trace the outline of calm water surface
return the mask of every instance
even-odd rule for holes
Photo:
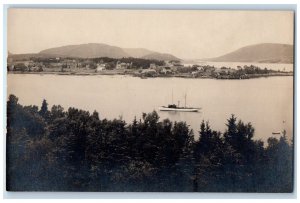
[[[255,128],[255,138],[265,141],[268,137],[272,136],[272,132],[286,130],[290,138],[292,136],[293,116],[293,77],[274,77],[244,80],[189,79],[177,78],[158,78],[144,79],[128,76],[77,76],[43,75],[9,74],[7,79],[8,85],[7,94],[14,94],[19,98],[19,102],[24,105],[41,105],[43,99],[46,99],[50,106],[58,103],[66,109],[69,107],[75,107],[86,110],[92,111],[97,110],[102,118],[106,118],[111,119],[121,117],[130,123],[135,117],[140,118],[143,112],[150,112],[154,110],[158,111],[158,107],[162,105],[166,105],[172,102],[172,89],[174,103],[184,105],[184,95],[187,94],[187,106],[198,107],[202,108],[201,112],[197,113],[175,112],[158,112],[161,119],[168,118],[173,121],[186,121],[194,131],[197,137],[199,126],[202,120],[208,120],[213,129],[222,131],[226,128],[225,124],[230,115],[234,114],[240,119],[245,122],[251,122]]]

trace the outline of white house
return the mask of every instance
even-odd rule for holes
[[[119,60],[116,65],[116,69],[126,69],[131,66],[132,66],[132,63],[123,63],[125,62],[121,63]]]
[[[168,74],[172,74],[172,69],[171,71],[170,67],[164,67],[160,72],[163,74],[167,75]]]
[[[102,71],[106,69],[106,64],[97,64],[97,69],[96,67],[97,72],[98,72]]]

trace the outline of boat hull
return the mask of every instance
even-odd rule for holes
[[[172,111],[187,112],[198,112],[199,110],[199,108],[173,108],[163,107],[159,107],[159,110],[162,111]]]

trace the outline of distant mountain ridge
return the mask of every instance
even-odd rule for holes
[[[267,43],[263,43],[261,44],[257,44],[243,47],[237,50],[221,56],[214,58],[205,59],[206,61],[221,62],[245,62],[268,63],[293,63],[294,59],[294,54],[293,45],[285,44]]]
[[[46,54],[64,56],[73,57],[86,58],[107,57],[116,58],[129,57],[129,55],[122,49],[118,47],[108,45],[104,44],[88,43],[89,44],[71,45],[70,45],[58,47],[47,49],[39,52],[39,54]]]
[[[45,55],[60,56],[68,57],[89,58],[105,57],[116,58],[130,57],[139,58],[151,59],[162,60],[180,60],[180,59],[170,54],[161,53],[152,51],[142,48],[122,48],[105,44],[99,43],[87,43],[89,44],[71,45],[64,46],[52,48],[40,51],[39,54]]]

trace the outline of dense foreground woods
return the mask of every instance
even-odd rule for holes
[[[19,104],[16,96],[10,95],[7,104],[7,181],[7,190],[14,191],[146,191],[221,192],[293,192],[293,145],[286,139],[285,135],[279,138],[269,138],[266,144],[261,141],[253,139],[254,129],[250,123],[244,123],[232,115],[226,122],[227,128],[224,133],[218,132],[210,128],[209,123],[199,120],[199,132],[193,132],[185,122],[172,122],[168,119],[160,121],[157,112],[143,114],[141,121],[135,119],[128,125],[121,119],[108,120],[100,118],[97,112],[92,113],[74,108],[70,108],[66,111],[60,106],[55,105],[48,109],[48,103],[44,100],[40,109],[36,106],[23,106]],[[199,133],[200,138],[195,141],[194,137]]]

